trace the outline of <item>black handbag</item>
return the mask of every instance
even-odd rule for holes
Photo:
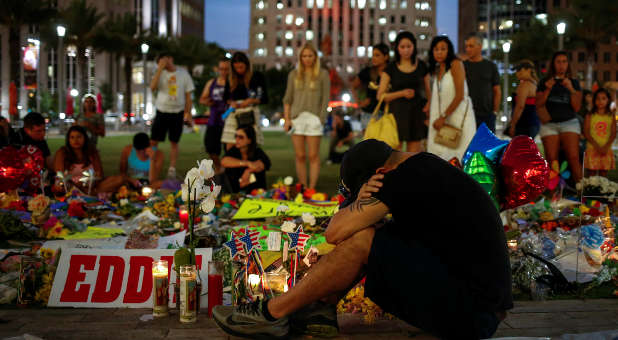
[[[250,108],[246,108],[240,109],[235,111],[235,118],[237,123],[237,127],[246,126],[252,126],[256,124],[255,115],[253,108],[249,107]]]

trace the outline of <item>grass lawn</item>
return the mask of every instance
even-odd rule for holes
[[[272,163],[271,169],[267,173],[267,180],[269,186],[280,177],[291,176],[296,177],[294,159],[294,153],[290,137],[283,132],[275,131],[264,131],[265,145],[263,149],[270,158]],[[183,177],[190,168],[196,166],[196,161],[207,157],[203,143],[203,133],[184,133],[180,142],[180,151],[177,166],[178,177]],[[122,148],[132,142],[132,135],[130,136],[112,136],[99,139],[99,148],[105,175],[114,175],[119,173],[119,160]],[[331,195],[336,193],[339,176],[339,164],[327,165],[325,161],[328,151],[329,138],[323,138],[320,151],[321,159],[323,160],[317,190]],[[47,140],[53,155],[64,143],[64,138],[58,137],[52,137]],[[165,176],[169,162],[169,142],[160,144],[160,148],[164,153],[166,158],[161,176]]]

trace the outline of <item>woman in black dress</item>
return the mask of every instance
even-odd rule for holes
[[[427,126],[424,122],[428,119],[430,90],[428,68],[424,62],[417,59],[416,40],[411,32],[405,31],[399,33],[395,41],[395,61],[389,64],[381,75],[377,98],[384,96],[384,101],[390,104],[390,110],[394,115],[396,120],[400,142],[406,142],[406,151],[422,152],[422,140],[427,137]],[[387,92],[390,84],[391,90]]]

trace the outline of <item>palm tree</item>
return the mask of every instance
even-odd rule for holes
[[[6,26],[8,30],[8,50],[10,67],[9,68],[9,76],[10,82],[17,84],[20,78],[21,60],[21,30],[24,25],[37,24],[44,24],[56,16],[56,10],[53,8],[48,0],[4,0],[2,3],[2,11],[0,11],[0,25]]]
[[[99,23],[105,15],[98,11],[97,7],[92,5],[88,5],[86,0],[72,0],[68,7],[60,11],[61,17],[66,25],[67,31],[67,36],[65,39],[65,46],[75,45],[76,49],[77,75],[76,89],[82,94],[87,88],[88,80],[88,69],[86,53],[86,49],[94,46],[93,41]]]
[[[144,39],[142,33],[138,32],[137,25],[137,19],[135,15],[131,13],[125,13],[124,15],[118,16],[109,16],[102,28],[98,29],[94,37],[94,45],[100,50],[108,52],[118,57],[122,57],[124,61],[123,69],[125,81],[124,102],[124,112],[131,113],[131,106],[132,64],[133,60],[141,55],[140,46]]]
[[[571,0],[569,4],[569,8],[559,14],[564,19],[567,24],[567,34],[575,46],[584,48],[586,52],[587,66],[586,87],[591,88],[593,79],[592,77],[594,62],[594,55],[598,50],[600,44],[605,44],[609,43],[612,37],[618,36],[618,2],[614,0],[597,0],[593,1],[585,0]]]

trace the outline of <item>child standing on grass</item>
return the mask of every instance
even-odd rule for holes
[[[584,126],[584,134],[587,141],[587,145],[584,163],[584,167],[588,175],[595,174],[602,176],[607,176],[607,171],[615,168],[615,158],[611,147],[616,136],[616,119],[610,108],[609,93],[606,89],[601,88],[595,92],[593,100],[594,107],[590,113],[585,117]]]

